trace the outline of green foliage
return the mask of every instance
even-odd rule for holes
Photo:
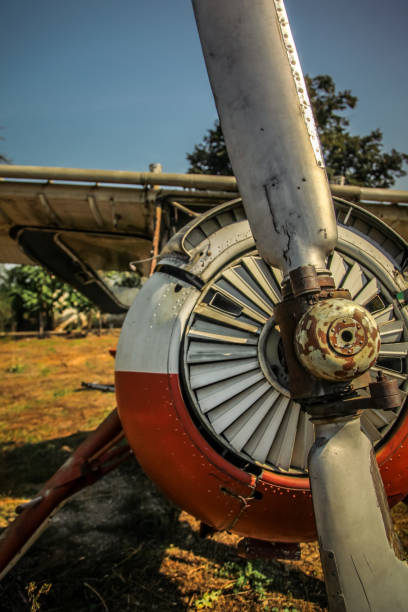
[[[11,322],[13,317],[12,300],[6,289],[2,286],[0,286],[0,331],[5,331],[10,328]]]
[[[86,298],[83,294],[64,283],[64,291],[62,303],[60,309],[60,311],[66,308],[71,307],[81,312],[88,313],[97,308],[88,298]]]
[[[26,370],[27,366],[24,364],[18,363],[16,363],[6,369],[6,372],[9,373],[22,373]]]
[[[306,74],[305,79],[309,95],[310,101],[313,107],[314,115],[320,131],[335,131],[345,129],[349,124],[348,119],[342,115],[338,114],[338,111],[342,112],[355,107],[358,101],[357,97],[353,96],[350,90],[337,91],[335,84],[331,76],[327,75],[318,75],[312,78]]]
[[[186,155],[187,159],[190,163],[188,170],[189,173],[224,175],[233,175],[231,164],[227,152],[224,138],[219,121],[216,121],[213,129],[209,129],[203,139],[203,143],[195,146],[193,152]]]
[[[6,268],[4,264],[0,264],[0,331],[8,331],[11,327],[13,316],[12,303],[12,299],[5,284],[2,281],[6,272]]]
[[[53,392],[53,397],[56,398],[64,397],[69,391],[66,389],[58,389]]]
[[[260,602],[266,599],[267,593],[267,589],[274,584],[274,578],[266,576],[257,565],[249,561],[238,561],[236,562],[228,561],[218,570],[218,576],[233,579],[219,589],[206,592],[199,598],[195,600],[194,605],[196,609],[212,608],[221,596],[227,591],[232,589],[233,593],[237,594],[243,591],[252,591],[256,599]],[[267,607],[262,608],[267,610]]]
[[[408,155],[393,149],[389,152],[383,152],[382,132],[377,128],[365,136],[352,135],[348,130],[349,122],[344,113],[356,106],[358,99],[348,90],[338,91],[332,77],[328,75],[319,75],[313,78],[306,76],[306,81],[318,128],[329,179],[333,180],[337,176],[343,176],[346,183],[364,185],[374,187],[391,187],[397,177],[406,176],[404,166],[408,161]],[[222,175],[232,175],[232,168],[226,151],[225,142],[218,120],[212,129],[208,130],[201,144],[195,146],[193,152],[186,155],[190,165],[187,172]]]
[[[213,591],[206,592],[199,598],[195,600],[194,604],[195,608],[200,609],[209,608],[213,608],[214,602],[215,604],[222,593],[222,590],[211,590]]]
[[[134,288],[138,287],[141,283],[141,278],[139,274],[135,272],[125,271],[111,271],[103,274],[104,278],[114,287],[125,287]]]
[[[11,161],[5,154],[1,153],[0,154],[0,163],[5,163],[3,164],[9,163],[7,164],[11,163]],[[5,139],[2,137],[0,137],[0,140],[2,141]]]
[[[62,284],[56,277],[49,274],[43,269],[39,267],[27,266],[17,266],[8,271],[9,291],[11,296],[21,302],[26,312],[37,312],[42,310],[47,312],[50,308],[53,309],[64,292],[64,288]]]
[[[43,267],[23,265],[24,266],[15,266],[10,269],[3,271],[0,277],[1,282],[0,289],[0,326],[1,324],[1,296],[4,296],[5,303],[8,303],[10,308],[9,317],[13,318],[18,327],[24,327],[24,323],[34,318],[38,321],[40,329],[46,327],[52,327],[53,323],[54,313],[61,312],[69,306],[83,312],[89,312],[96,307],[84,296],[67,284],[63,282],[54,275],[48,272]]]
[[[246,587],[250,587],[256,595],[258,600],[263,600],[266,596],[267,588],[273,585],[274,581],[273,577],[268,577],[250,561],[244,561],[240,562],[228,562],[223,565],[219,572],[220,576],[230,577],[236,579],[232,589],[236,594]]]
[[[313,78],[305,76],[311,102],[317,123],[328,174],[331,179],[337,176],[344,176],[347,183],[363,185],[374,187],[390,187],[394,184],[395,178],[407,175],[403,167],[408,161],[408,155],[392,149],[389,153],[383,151],[382,132],[377,128],[365,136],[351,135],[348,130],[349,122],[345,116],[339,113],[355,108],[358,99],[351,94],[350,90],[338,91],[332,78],[328,75],[319,75]]]

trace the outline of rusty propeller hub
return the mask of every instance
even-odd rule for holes
[[[350,300],[335,298],[316,302],[301,318],[296,328],[295,337],[295,348],[297,356],[303,366],[317,378],[333,381],[343,381],[350,380],[368,370],[375,362],[379,353],[380,341],[378,330],[374,319],[367,310]]]

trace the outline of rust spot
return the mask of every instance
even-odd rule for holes
[[[347,372],[343,371],[339,370],[341,371],[335,371],[334,374],[336,377],[341,378],[347,378],[349,377]]]
[[[363,315],[360,310],[356,309],[355,309],[352,315],[352,318],[356,320],[361,324],[362,324],[363,320]]]
[[[356,366],[354,359],[349,359],[344,365],[343,363],[342,369],[346,371],[349,371],[355,368]]]
[[[319,343],[317,339],[316,329],[317,325],[317,320],[315,316],[310,316],[303,322],[301,330],[305,332],[307,340],[304,344],[298,344],[299,353],[306,355],[314,350],[319,349]]]
[[[372,329],[370,333],[370,335],[373,341],[377,340],[378,338],[378,333],[377,329]]]

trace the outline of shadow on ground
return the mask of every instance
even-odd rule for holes
[[[0,443],[0,455],[1,459],[0,470],[0,495],[11,495],[18,497],[33,496],[44,482],[65,462],[75,448],[86,439],[89,432],[80,432],[66,437],[51,439],[36,443],[27,443],[17,445],[13,442]]]
[[[133,459],[89,489],[81,492],[53,518],[48,529],[4,580],[0,588],[1,610],[17,612],[36,609],[62,612],[104,610],[123,612],[129,610],[186,610],[201,607],[232,610],[239,609],[239,597],[230,599],[228,604],[214,601],[210,606],[199,605],[199,595],[217,586],[216,574],[219,568],[232,563],[236,571],[245,570],[245,561],[236,559],[233,536],[227,536],[225,541],[199,538],[197,521],[180,520],[180,511],[164,499]],[[8,449],[6,444],[1,450],[8,478],[4,483],[7,494],[17,497],[33,495],[39,487],[67,458],[71,449],[77,446],[86,435],[82,433],[64,438]],[[268,577],[270,590],[309,602],[312,607],[301,608],[318,610],[327,605],[323,581],[305,573],[294,564],[274,562],[255,562],[254,567]],[[244,609],[253,610],[264,609],[255,593]]]

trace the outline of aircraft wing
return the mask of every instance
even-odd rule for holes
[[[137,261],[138,270],[143,277],[149,274],[153,238],[157,223],[157,207],[165,202],[177,202],[161,218],[160,234],[163,238],[183,225],[197,212],[189,209],[190,204],[199,212],[230,197],[230,194],[206,193],[206,189],[195,191],[176,184],[176,189],[162,189],[155,185],[153,173],[124,173],[120,172],[10,166],[3,164],[0,168],[0,219],[0,261],[6,263],[42,265],[79,290],[106,312],[118,313],[127,311],[127,305],[121,304],[97,272],[101,270],[129,270],[129,261]],[[142,186],[133,183],[134,174]],[[127,180],[127,184],[117,183]]]
[[[85,294],[90,299],[99,305],[103,311],[118,313],[126,311],[126,307],[120,304],[108,287],[97,274],[96,270],[128,269],[130,259],[145,259],[150,257],[152,230],[152,220],[151,207],[145,205],[142,190],[112,190],[104,187],[24,182],[1,181],[0,186],[0,261],[10,263],[34,263],[41,264]]]
[[[136,265],[141,276],[149,275],[150,261],[173,234],[195,216],[213,206],[237,197],[239,191],[234,177],[153,172],[135,172],[7,165],[0,166],[0,262],[20,264],[40,264],[79,290],[106,312],[118,313],[125,312],[129,306],[120,302],[97,272],[103,270],[129,270],[129,262],[140,262]],[[408,193],[401,191],[332,185],[332,194],[358,202],[408,238],[408,207],[400,203],[408,203]],[[370,202],[390,202],[394,204],[366,204]]]

